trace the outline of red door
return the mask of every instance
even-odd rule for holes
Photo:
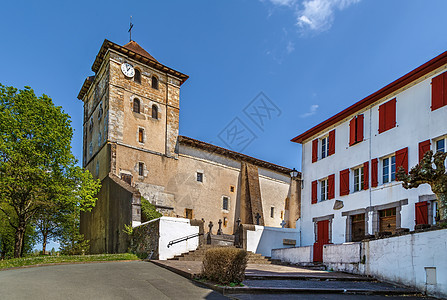
[[[323,247],[325,244],[329,244],[329,220],[323,220],[325,221],[321,221],[317,222],[317,239],[313,247],[313,261],[316,262],[322,262],[323,260]]]
[[[416,225],[423,224],[428,224],[428,202],[426,201],[422,202],[415,203],[416,219],[415,221]]]

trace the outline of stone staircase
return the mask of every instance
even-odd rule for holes
[[[180,255],[178,255],[173,258],[172,258],[168,260],[190,261],[203,261],[203,259],[207,250],[212,248],[216,248],[216,246],[214,245],[202,245],[196,250],[191,251]],[[260,254],[255,253],[251,252],[248,252],[248,264],[271,264],[272,262],[270,259],[265,257]],[[233,248],[237,248],[234,246],[226,246],[224,247]]]

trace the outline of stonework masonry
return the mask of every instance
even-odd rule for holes
[[[256,224],[256,216],[260,215],[259,224],[276,227],[288,216],[287,224],[295,224],[296,212],[286,211],[286,202],[290,199],[299,199],[299,189],[290,189],[290,169],[252,158],[245,155],[179,135],[180,86],[189,77],[159,63],[135,42],[121,46],[105,40],[92,68],[96,74],[85,81],[78,98],[84,102],[84,138],[83,165],[97,178],[101,179],[103,185],[98,196],[98,203],[91,213],[84,213],[81,217],[81,231],[90,242],[92,253],[128,251],[129,242],[124,231],[124,225],[130,224],[137,225],[141,220],[141,211],[139,197],[143,197],[155,205],[164,216],[183,217],[217,223],[220,218],[223,222],[223,233],[231,234],[238,218],[249,224]],[[120,68],[123,63],[128,63],[141,73],[141,82],[125,76]]]

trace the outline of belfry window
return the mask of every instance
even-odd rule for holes
[[[133,112],[140,113],[140,103],[139,99],[135,98],[133,101]]]
[[[136,82],[140,84],[141,84],[141,72],[137,69],[135,69],[134,80]]]
[[[156,89],[160,88],[158,86],[158,78],[156,76],[152,76],[152,88]]]
[[[158,119],[158,109],[157,105],[153,104],[155,105],[152,105],[152,118],[154,119]]]

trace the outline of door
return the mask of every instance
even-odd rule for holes
[[[380,219],[379,220],[380,226],[379,228],[380,232],[389,232],[393,234],[396,232],[396,209],[395,207],[393,208],[387,209],[379,211],[379,215]]]
[[[428,219],[428,202],[426,201],[422,202],[415,203],[416,220],[415,221],[416,225],[425,224],[429,224]]]
[[[355,242],[363,240],[365,236],[365,214],[359,214],[351,216],[351,235],[352,233],[351,241]]]
[[[321,221],[317,222],[317,226],[316,241],[314,244],[313,249],[313,261],[316,262],[322,262],[323,260],[323,247],[325,244],[329,244],[329,220],[323,220],[325,221]]]

